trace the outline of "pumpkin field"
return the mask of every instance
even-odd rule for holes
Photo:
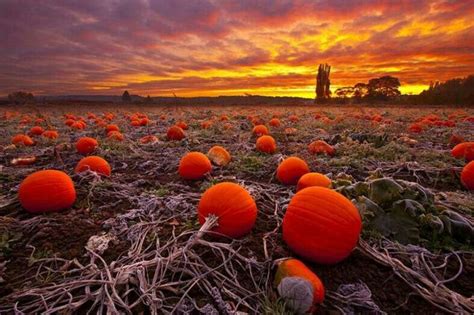
[[[154,106],[85,104],[69,106],[0,107],[0,314],[220,314],[394,314],[474,314],[474,110],[470,108],[425,108],[314,106]]]

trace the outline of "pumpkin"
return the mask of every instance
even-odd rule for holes
[[[231,159],[231,156],[229,152],[224,148],[220,146],[214,146],[208,151],[207,155],[210,160],[215,164],[219,166],[224,166],[230,163]]]
[[[296,128],[288,127],[289,128],[285,128],[284,131],[285,135],[291,135],[296,133],[297,131],[297,129]]]
[[[294,157],[289,157],[281,162],[278,167],[276,175],[278,180],[282,183],[286,185],[293,185],[297,184],[298,180],[305,174],[310,172],[309,168],[306,162],[300,158]]]
[[[175,125],[175,126],[170,127],[167,132],[167,138],[170,140],[174,140],[178,141],[183,139],[184,137],[185,139],[185,134],[182,128],[179,127]]]
[[[256,142],[256,149],[261,152],[265,153],[272,154],[276,151],[277,146],[275,141],[273,137],[266,135],[259,137]]]
[[[65,125],[70,126],[72,126],[75,122],[75,120],[70,118],[65,121]]]
[[[50,139],[57,139],[59,135],[57,131],[55,130],[47,130],[41,135],[44,137]]]
[[[122,133],[118,131],[110,131],[109,133],[108,131],[107,138],[109,139],[117,141],[123,141],[124,139],[124,137]]]
[[[30,134],[32,135],[36,135],[38,136],[43,134],[44,133],[44,129],[40,126],[35,126],[30,129]]]
[[[459,158],[463,158],[468,162],[474,160],[474,142],[464,142],[455,146],[451,151],[451,155],[456,158],[461,159]]]
[[[186,122],[182,121],[179,122],[175,125],[181,128],[181,129],[186,130],[188,129],[188,124],[187,126]]]
[[[266,126],[262,125],[256,125],[253,129],[253,134],[259,137],[263,135],[268,135],[269,133],[269,132]]]
[[[31,146],[34,145],[34,141],[27,135],[21,134],[19,134],[12,137],[11,142],[12,144],[17,145]]]
[[[203,129],[207,129],[211,127],[212,125],[212,121],[205,121],[201,122],[201,128]]]
[[[421,124],[415,123],[409,126],[409,131],[413,133],[421,133],[423,130],[423,128]]]
[[[278,118],[274,118],[269,121],[269,125],[273,127],[280,127],[281,125],[281,123],[279,119]]]
[[[98,143],[96,139],[89,137],[81,137],[76,143],[76,148],[79,154],[86,155],[90,154],[96,150],[98,146]]]
[[[110,176],[111,174],[111,168],[108,162],[104,159],[100,157],[96,156],[89,156],[80,160],[75,169],[75,173],[80,173],[89,170],[95,172],[100,175],[106,176]]]
[[[185,156],[181,158],[179,165],[178,171],[180,176],[184,179],[189,180],[197,180],[202,178],[213,169],[210,161],[207,156],[199,152],[189,152]]]
[[[474,190],[474,161],[472,161],[465,165],[461,173],[461,181],[464,186],[469,190]]]
[[[335,149],[330,145],[324,141],[322,140],[316,140],[309,144],[308,149],[310,153],[315,154],[325,154],[329,156],[333,156],[335,152]]]
[[[141,138],[140,139],[140,143],[145,144],[152,144],[158,142],[158,138],[156,136],[152,135],[148,135]]]
[[[105,127],[106,131],[107,135],[108,134],[113,131],[120,132],[120,130],[118,126],[114,124],[110,124]]]
[[[358,241],[361,229],[361,218],[357,209],[348,199],[341,194],[328,188],[322,187],[309,187],[296,193],[291,200],[289,204],[282,223],[283,235],[283,239],[292,251],[304,258],[317,263],[328,264],[336,263],[346,258],[356,246]]]
[[[321,304],[323,302],[325,294],[325,289],[323,284],[318,276],[307,267],[304,263],[297,259],[291,258],[283,261],[278,264],[278,268],[275,277],[274,285],[278,287],[284,278],[289,277],[296,277],[301,278],[310,282],[312,286],[313,290],[313,305]]]
[[[205,191],[200,200],[198,207],[198,218],[201,225],[205,222],[206,218],[210,215],[214,215],[218,217],[218,225],[212,230],[232,238],[239,238],[249,233],[253,227],[255,223],[257,215],[257,210],[256,203],[247,190],[237,184],[228,182],[224,182],[215,185]]]
[[[140,120],[139,121],[139,125],[142,126],[146,126],[150,124],[152,122],[147,118],[145,117]]]
[[[81,130],[85,129],[86,125],[83,121],[77,121],[73,123],[70,127],[77,130]]]
[[[221,121],[228,121],[229,119],[230,118],[226,115],[221,115],[220,120]]]
[[[305,174],[298,180],[297,187],[297,191],[299,191],[305,188],[315,186],[330,188],[331,184],[331,180],[326,176],[324,174],[313,172]]]
[[[23,180],[19,187],[18,195],[21,206],[27,211],[31,213],[48,212],[57,212],[71,207],[75,201],[76,197],[76,193],[73,182],[67,174],[61,171],[55,170],[42,170],[31,174]]]
[[[140,121],[137,119],[131,121],[131,125],[135,127],[141,126]]]
[[[288,119],[292,122],[294,123],[299,121],[299,120],[298,116],[294,115],[290,115]]]

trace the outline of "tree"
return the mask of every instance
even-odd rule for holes
[[[29,103],[34,103],[35,101],[35,99],[32,93],[22,92],[24,91],[17,91],[19,92],[15,92],[8,95],[8,99],[11,103],[19,105],[21,105]]]
[[[326,100],[330,98],[330,82],[329,78],[331,66],[327,64],[320,64],[319,66],[317,75],[316,80],[316,97],[315,102],[317,101]]]
[[[386,100],[400,95],[401,94],[399,90],[400,84],[399,79],[391,76],[383,76],[383,77],[371,79],[368,83],[367,86],[368,91],[367,96],[368,98]]]
[[[125,91],[124,92],[122,96],[122,101],[125,102],[131,102],[131,100],[132,100],[130,95],[128,91],[127,90]]]
[[[365,83],[357,83],[354,87],[354,95],[353,93],[354,98],[359,99],[361,99],[367,96],[368,92],[368,85]]]
[[[340,98],[350,98],[354,96],[355,88],[353,87],[343,87],[341,88],[340,88],[335,91],[335,95]]]

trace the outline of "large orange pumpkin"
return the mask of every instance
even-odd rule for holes
[[[179,127],[175,125],[175,126],[170,127],[167,132],[167,138],[170,140],[176,140],[178,141],[183,139],[184,137],[185,139],[185,134],[182,128]]]
[[[272,154],[276,151],[277,146],[275,141],[273,137],[266,135],[259,137],[256,142],[256,149],[261,152],[265,153]]]
[[[281,162],[277,169],[276,175],[278,180],[282,183],[286,185],[293,185],[297,184],[298,180],[305,174],[310,172],[309,168],[306,162],[300,158],[294,157],[289,157]]]
[[[474,142],[464,142],[455,146],[451,151],[451,155],[456,158],[463,158],[468,162],[474,160]]]
[[[311,261],[326,264],[336,263],[346,258],[356,246],[358,241],[361,229],[361,219],[357,208],[345,197],[341,194],[328,188],[320,187],[308,187],[296,193],[291,200],[284,217],[282,225],[283,233],[283,238],[292,251],[305,258]]]
[[[474,190],[474,161],[472,161],[465,165],[461,173],[461,181],[464,186],[469,190]]]
[[[198,206],[198,216],[200,224],[204,224],[206,218],[210,215],[214,215],[218,217],[218,225],[212,230],[233,238],[238,238],[248,234],[253,227],[255,223],[257,215],[257,208],[254,200],[248,192],[238,184],[227,182],[217,184],[206,190],[202,196]]]
[[[11,143],[12,141],[12,144],[17,145],[31,146],[35,143],[34,142],[29,136],[23,134],[19,134],[12,137]]]
[[[252,133],[253,131],[253,134],[259,137],[263,135],[267,135],[270,133],[265,125],[258,125],[254,127]]]
[[[89,156],[80,160],[77,165],[75,169],[75,173],[80,173],[89,170],[95,172],[100,175],[109,176],[111,175],[111,168],[108,162],[104,159],[100,157],[96,156]]]
[[[90,154],[96,150],[98,146],[98,143],[96,139],[89,137],[81,137],[76,143],[76,148],[79,154],[86,155]]]
[[[20,203],[24,209],[31,213],[46,212],[56,212],[71,207],[75,201],[76,197],[76,193],[73,182],[67,174],[61,171],[55,170],[41,170],[30,175],[25,179],[23,180],[19,187],[18,195]]]
[[[286,277],[297,277],[302,278],[310,282],[313,288],[313,304],[317,305],[322,303],[324,299],[325,293],[325,289],[323,284],[317,275],[308,268],[304,263],[299,260],[292,258],[283,261],[278,264],[278,268],[275,277],[275,286],[278,286],[282,280]]]
[[[309,144],[308,149],[310,153],[315,154],[325,154],[329,156],[333,156],[335,152],[335,149],[330,145],[323,140],[316,140]]]
[[[214,146],[208,151],[207,155],[211,161],[215,164],[219,166],[224,166],[230,163],[231,159],[231,155],[230,154],[226,149],[221,146]]]
[[[304,174],[299,180],[297,184],[297,191],[299,191],[305,188],[315,186],[330,188],[331,184],[331,180],[328,177],[323,174],[314,172]]]
[[[178,171],[180,176],[184,179],[189,180],[197,180],[202,178],[213,169],[210,161],[207,156],[202,153],[198,152],[190,152],[185,155],[180,161],[179,167]]]

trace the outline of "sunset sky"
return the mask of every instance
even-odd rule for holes
[[[319,63],[332,64],[332,90],[383,75],[393,75],[400,79],[403,93],[418,93],[433,81],[474,74],[474,0],[455,1],[389,0],[346,1],[276,0],[221,0],[0,0],[0,96],[19,90],[32,91],[35,95],[48,94],[120,94],[126,89],[133,94],[160,96],[205,96],[254,94],[314,97],[315,74]]]

